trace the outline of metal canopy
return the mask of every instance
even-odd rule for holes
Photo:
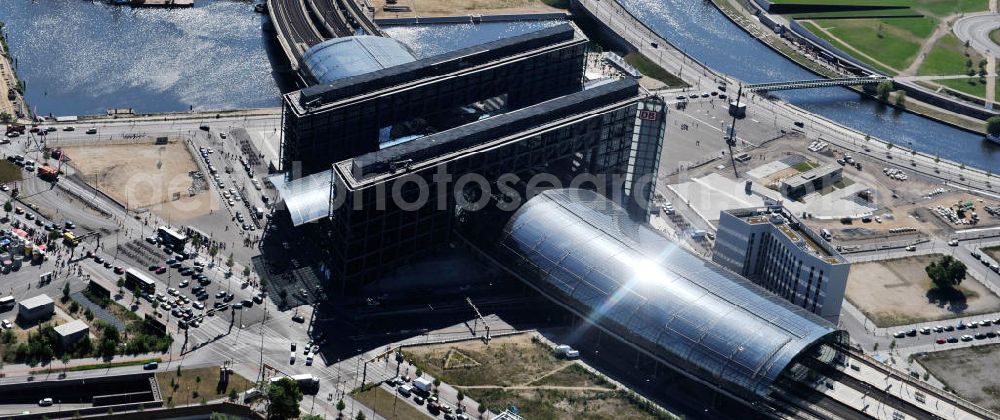
[[[587,190],[566,189],[547,191],[531,199],[515,213],[505,227],[498,246],[500,259],[525,280],[564,305],[635,346],[639,347],[684,370],[729,389],[745,394],[767,395],[772,384],[797,356],[823,340],[840,340],[845,336],[826,321],[770,293],[738,275],[681,248],[647,226],[632,221],[624,210],[598,194]]]
[[[321,172],[291,181],[287,181],[284,174],[274,176],[269,178],[275,186],[279,196],[284,202],[289,212],[294,226],[298,226],[321,219],[329,215],[332,170]]]

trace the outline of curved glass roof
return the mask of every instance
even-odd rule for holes
[[[299,226],[329,216],[331,187],[331,169],[287,182],[283,173],[269,178],[276,189],[280,198],[284,201],[292,220],[293,226]]]
[[[646,226],[633,222],[622,208],[594,192],[576,189],[548,190],[531,199],[516,212],[505,227],[499,242],[500,258],[540,290],[607,330],[680,368],[731,390],[764,396],[770,392],[770,386],[795,357],[817,343],[845,337],[826,321],[766,291],[740,276],[683,249]]]
[[[384,69],[390,67],[415,61],[416,59],[412,51],[405,45],[391,38],[374,36],[351,36],[331,39],[315,45],[308,50],[303,56],[303,61],[307,70],[319,84],[328,84],[339,79]]]

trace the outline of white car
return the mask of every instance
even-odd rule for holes
[[[7,319],[3,319],[1,323],[0,321],[0,326],[2,326],[2,329],[9,329],[13,327],[12,322]]]
[[[957,246],[959,245],[959,241],[956,239],[952,239],[948,241],[948,245],[951,246]]]
[[[44,407],[53,405],[53,399],[49,397],[48,397],[40,400],[39,399],[38,405]]]
[[[290,354],[290,364],[294,364],[296,359],[296,354],[293,350]]]

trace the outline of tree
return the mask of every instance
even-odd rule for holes
[[[893,84],[891,80],[884,80],[880,81],[876,88],[876,95],[879,100],[883,101],[887,101],[892,90]]]
[[[69,299],[70,291],[70,287],[68,282],[67,281],[62,289],[62,301],[64,302]]]
[[[1000,116],[994,116],[986,119],[986,129],[987,133],[993,136],[1000,136]],[[7,208],[5,204],[5,210]]]
[[[456,398],[458,402],[458,406],[459,404],[460,408],[465,397],[463,392],[460,390],[458,390],[457,393]]]
[[[901,90],[896,92],[895,99],[895,105],[899,107],[905,107],[906,99],[906,92]]]
[[[480,416],[481,419],[485,413],[487,409],[485,405],[481,403],[480,403],[477,410]]]
[[[10,114],[6,112],[0,112],[0,122],[5,123],[9,123],[14,121],[14,119],[11,114]]]
[[[363,412],[364,411],[358,411],[358,412],[355,418],[357,420],[366,420],[367,417],[366,416]]]
[[[118,292],[119,294],[123,294],[123,289],[125,285],[125,279],[120,277],[117,281]]]
[[[268,390],[268,398],[270,403],[268,407],[268,417],[274,419],[290,419],[298,417],[299,413],[299,402],[303,399],[303,394],[299,389],[297,383],[290,378],[285,377],[271,384]]]
[[[315,414],[310,414],[299,417],[299,420],[323,420],[323,417],[319,415]]]
[[[338,410],[338,418],[342,417],[343,415],[343,411],[346,407],[346,405],[342,399],[341,398],[336,405],[336,409]]]
[[[422,369],[418,368],[417,367],[415,374],[416,377],[422,377],[423,372]]]
[[[230,273],[232,270],[233,265],[234,267],[234,258],[232,253],[231,252],[227,259],[226,264],[226,265],[229,269]]]
[[[943,289],[951,288],[959,284],[965,279],[967,271],[965,264],[951,256],[944,256],[938,261],[932,261],[925,269],[926,272],[936,286]]]
[[[438,387],[439,387],[441,383],[440,379],[436,378],[435,378],[433,382],[434,390],[434,394],[437,395],[438,391]]]
[[[7,200],[4,204],[4,210],[6,213],[10,213],[13,209],[13,206],[10,200]],[[996,117],[992,117],[994,118],[998,118],[998,121],[1000,121],[1000,118]]]
[[[251,273],[251,270],[248,265],[248,267],[245,267],[243,271],[243,276],[248,278],[249,277]]]

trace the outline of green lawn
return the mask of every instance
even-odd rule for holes
[[[229,396],[234,391],[238,394],[242,393],[248,389],[254,387],[254,383],[236,373],[229,374],[229,382],[224,384],[220,382],[220,376],[221,370],[219,366],[207,367],[181,370],[173,369],[156,373],[155,375],[162,397],[168,406],[199,403]]]
[[[816,5],[840,5],[863,6],[908,6],[912,4],[913,0],[770,0],[770,3],[777,4],[793,4]]]
[[[862,0],[770,0],[772,4],[784,5],[789,4],[822,6],[827,5],[850,6],[883,6],[890,7],[909,6],[914,10],[938,17],[944,17],[954,13],[984,11],[988,9],[988,0]],[[867,13],[864,11],[859,11],[855,13]]]
[[[964,53],[966,49],[961,41],[955,36],[949,33],[941,38],[927,56],[918,71],[918,75],[964,75],[967,71],[966,62],[971,59],[973,64],[973,69],[978,69],[978,61],[983,58],[972,49],[968,49],[970,56],[966,57]]]
[[[939,17],[944,17],[954,13],[984,11],[988,9],[989,0],[915,0],[911,2],[913,8],[922,12]]]
[[[824,28],[835,37],[841,41],[893,68],[900,70],[904,69],[914,60],[923,40],[933,32],[936,22],[928,18],[900,18],[896,19],[842,19],[820,20],[814,21],[817,26]],[[816,30],[815,34],[836,44],[841,44],[823,32]],[[843,48],[844,52],[850,54],[854,52],[849,48]],[[870,62],[866,57],[858,56],[859,60]]]
[[[0,163],[0,183],[6,183],[21,180],[24,172],[21,168],[6,160],[2,160]]]
[[[853,52],[848,46],[841,42],[827,37],[819,31],[816,24],[810,21],[803,21],[801,23],[805,28],[830,42],[835,47],[848,54]],[[897,71],[875,63],[868,63],[878,70],[888,74],[895,74]]]
[[[809,19],[836,19],[859,18],[919,18],[924,15],[911,9],[907,8],[905,9],[886,9],[874,10],[852,11],[822,11],[784,14],[786,17],[800,20]]]
[[[986,87],[985,83],[980,83],[978,78],[971,78],[967,79],[934,80],[933,83],[934,83],[948,87],[957,91],[982,98],[985,98],[985,89]]]
[[[374,387],[365,391],[354,394],[354,398],[386,419],[395,420],[420,420],[427,419],[429,416],[425,414],[405,401],[396,401],[404,398],[388,391],[381,387]]]
[[[628,54],[624,58],[627,63],[634,67],[645,76],[658,80],[670,87],[687,87],[688,85],[680,78],[670,73],[641,54],[633,52]]]
[[[800,172],[805,172],[816,167],[818,165],[813,165],[813,164],[807,161],[803,161],[791,166],[795,169]]]

